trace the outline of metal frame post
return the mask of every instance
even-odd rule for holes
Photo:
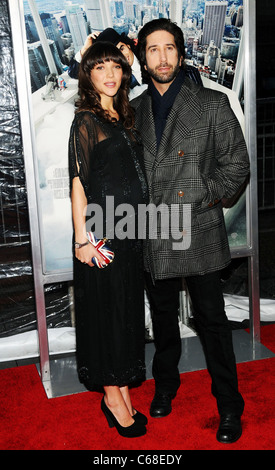
[[[245,121],[245,133],[247,145],[250,157],[250,163],[251,167],[250,172],[249,196],[250,206],[247,211],[248,229],[249,238],[248,242],[251,248],[251,252],[248,259],[249,277],[250,324],[250,328],[252,333],[253,343],[260,342],[260,304],[259,281],[259,264],[258,241],[258,196],[257,173],[257,129],[256,96],[256,0],[244,0],[244,30],[245,52],[244,57],[245,63],[244,86],[244,93],[245,115],[247,118]]]
[[[24,18],[23,0],[8,0],[10,13],[18,94],[20,116],[24,153],[30,225],[34,283],[37,315],[37,325],[39,342],[41,381],[47,384],[50,380],[50,372],[49,349],[46,315],[44,285],[48,283],[72,280],[72,273],[55,273],[43,274],[41,237],[40,235],[38,193],[38,182],[36,178],[36,169],[37,161],[35,153],[35,140],[29,66]],[[244,58],[245,62],[244,75],[245,127],[245,133],[247,145],[251,161],[251,178],[247,193],[247,246],[235,247],[232,251],[232,257],[248,257],[249,269],[249,283],[250,321],[253,343],[260,342],[260,311],[259,286],[258,235],[257,182],[257,157],[256,150],[257,146],[256,99],[256,43],[256,0],[244,0]]]
[[[32,117],[32,104],[30,92],[31,89],[29,65],[25,32],[25,25],[21,23],[24,21],[23,4],[20,0],[9,0],[9,6],[12,32],[13,47],[17,85],[21,128],[23,144],[26,181],[28,200],[30,230],[35,297],[40,358],[40,369],[42,382],[46,382],[50,380],[49,347],[48,341],[44,287],[42,267],[42,257],[39,224],[39,219],[37,195],[37,183],[35,175],[34,141],[35,143],[34,128]]]

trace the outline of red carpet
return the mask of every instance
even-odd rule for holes
[[[146,436],[133,439],[126,439],[119,436],[115,429],[110,429],[100,409],[101,394],[87,392],[54,399],[47,398],[35,366],[24,366],[0,371],[0,450],[143,450],[274,450],[275,446],[274,394],[275,388],[275,358],[268,359],[239,364],[238,369],[240,389],[246,403],[243,419],[243,434],[239,441],[230,445],[217,443],[215,436],[219,420],[216,409],[216,404],[210,392],[210,381],[207,371],[200,371],[181,374],[182,385],[176,398],[173,402],[173,412],[168,417],[160,419],[149,418]],[[148,415],[148,411],[154,390],[154,382],[150,379],[140,387],[132,390],[133,403],[142,412]],[[275,325],[261,327],[262,343],[275,353]]]

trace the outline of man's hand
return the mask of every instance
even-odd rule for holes
[[[93,40],[95,40],[98,36],[101,33],[98,31],[96,31],[87,36],[86,40],[83,47],[80,52],[82,56],[90,46],[93,44]]]

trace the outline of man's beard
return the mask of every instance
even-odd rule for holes
[[[169,83],[174,80],[174,79],[177,75],[180,69],[180,59],[177,64],[171,71],[166,74],[159,74],[158,72],[158,68],[162,66],[166,66],[170,64],[162,64],[156,68],[154,69],[149,68],[147,64],[147,71],[151,78],[153,78],[156,82],[161,83]]]

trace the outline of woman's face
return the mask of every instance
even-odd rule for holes
[[[122,66],[112,61],[108,61],[96,65],[91,71],[91,80],[98,93],[102,96],[110,97],[114,97],[120,88],[123,74]]]

